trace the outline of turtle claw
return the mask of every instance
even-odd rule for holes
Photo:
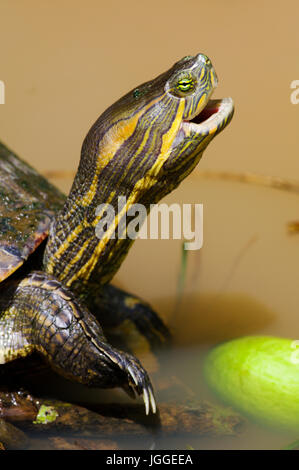
[[[130,388],[134,390],[138,395],[143,395],[143,399],[145,407],[145,412],[147,416],[151,410],[154,415],[157,409],[153,389],[148,374],[139,362],[135,357],[129,354],[125,354],[125,361],[124,368],[128,375],[128,380]]]
[[[148,388],[144,388],[143,391],[143,398],[145,405],[146,416],[147,415],[148,415],[151,407],[153,415],[154,414],[156,413],[156,404],[152,387],[151,388],[151,384],[149,384]]]
[[[149,413],[150,404],[149,401],[149,396],[148,391],[145,387],[143,390],[143,398],[145,406],[145,411],[147,416]]]
[[[138,385],[138,380],[131,366],[128,366],[128,371],[130,375],[133,379],[134,382],[137,387]]]
[[[149,388],[149,392],[150,402],[153,414],[157,413],[156,412],[156,404],[153,390],[151,386]]]
[[[106,350],[105,354],[125,375],[125,382],[123,374],[119,384],[128,395],[133,398],[133,396],[142,394],[145,406],[146,415],[148,415],[151,409],[153,414],[155,414],[157,409],[152,385],[148,374],[136,357],[128,353],[115,350],[108,352]]]

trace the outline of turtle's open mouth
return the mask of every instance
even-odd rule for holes
[[[184,120],[181,125],[181,128],[184,132],[186,136],[192,134],[212,134],[217,131],[225,127],[229,122],[232,117],[234,109],[234,104],[232,98],[225,98],[221,99],[214,99],[209,100],[205,108],[197,115],[190,120]]]

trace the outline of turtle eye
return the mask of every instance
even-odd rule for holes
[[[194,87],[194,80],[191,78],[181,78],[177,83],[176,87],[179,91],[184,93],[189,91],[193,89]]]

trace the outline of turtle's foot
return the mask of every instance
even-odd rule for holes
[[[122,385],[122,387],[128,394],[131,398],[136,398],[136,395],[143,395],[146,415],[148,415],[151,409],[153,413],[156,413],[156,405],[153,388],[149,377],[146,371],[136,357],[128,353],[116,350],[114,350],[112,354],[110,352],[108,356],[126,375],[125,381]]]
[[[74,293],[58,280],[44,272],[33,272],[19,281],[12,281],[7,285],[5,294],[0,299],[0,312],[6,313],[10,320],[3,324],[2,343],[0,338],[0,362],[4,363],[37,352],[43,356],[53,369],[66,378],[92,387],[107,388],[121,387],[128,391],[133,396],[143,394],[147,415],[151,408],[154,413],[156,408],[152,385],[147,373],[135,357],[116,349],[107,342],[100,325],[84,305],[76,299]]]
[[[128,319],[132,321],[135,325],[139,332],[147,339],[151,346],[156,347],[161,347],[169,344],[171,339],[171,335],[169,330],[154,310],[147,304],[137,299],[136,305],[131,307],[128,313]],[[130,299],[134,300],[137,298],[130,297]],[[128,297],[129,302],[129,296]]]
[[[123,323],[129,320],[135,327],[147,340],[152,348],[169,345],[171,338],[171,334],[167,327],[159,316],[151,307],[151,306],[139,298],[111,285],[106,285],[99,296],[90,296],[92,304],[90,307],[94,314],[100,322],[104,329],[106,328],[110,330],[116,328],[121,327]]]

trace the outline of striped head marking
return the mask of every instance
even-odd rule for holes
[[[207,145],[229,122],[233,113],[233,99],[213,100],[209,99],[217,85],[217,77],[210,60],[204,53],[196,56],[183,58],[170,69],[156,78],[137,87],[115,103],[102,114],[91,129],[84,142],[82,150],[82,158],[85,167],[90,166],[91,160],[95,166],[92,173],[100,176],[102,196],[106,184],[115,189],[117,193],[128,196],[134,191],[137,196],[143,194],[158,184],[157,199],[159,199],[172,189],[193,169]],[[92,184],[95,189],[96,183],[95,179]]]
[[[51,229],[45,253],[44,262],[48,273],[56,276],[69,287],[76,281],[79,285],[82,280],[86,283],[95,270],[102,283],[109,281],[117,270],[131,245],[131,241],[120,236],[114,237],[114,232],[124,233],[127,222],[126,216],[131,206],[137,203],[143,204],[148,209],[176,187],[195,167],[208,144],[229,122],[233,114],[233,102],[231,98],[212,100],[211,96],[217,84],[216,74],[209,58],[202,53],[192,57],[185,57],[156,78],[137,87],[116,102],[101,115],[89,131],[83,143],[79,168],[69,196],[62,211],[58,215]],[[96,236],[95,229],[105,215],[105,209],[108,205],[114,208],[114,218],[110,220],[104,235]],[[119,197],[124,197],[125,204],[119,208]]]

